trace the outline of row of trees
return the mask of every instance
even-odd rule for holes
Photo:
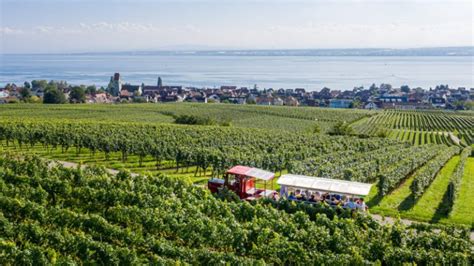
[[[95,85],[87,86],[82,85],[80,86],[72,86],[63,81],[51,81],[49,82],[45,80],[33,80],[31,83],[25,82],[23,87],[19,88],[19,99],[24,102],[28,102],[35,103],[40,102],[40,98],[33,94],[39,90],[43,92],[43,103],[52,104],[60,104],[68,102],[73,103],[84,103],[86,99],[86,95],[94,95],[99,92],[103,92],[104,88],[98,89]],[[14,86],[10,84],[7,84],[6,89],[11,90]],[[70,95],[66,99],[65,91]]]
[[[314,176],[319,176],[370,183],[377,182],[381,177],[388,178],[387,174],[392,167],[396,169],[404,166],[396,166],[401,160],[410,161],[419,157],[424,158],[423,155],[431,151],[440,150],[445,146],[421,146],[417,147],[404,143],[398,144],[380,147],[379,148],[365,153],[361,153],[350,150],[343,152],[336,152],[328,154],[321,154],[316,157],[311,157],[304,160],[296,161],[292,161],[289,165],[288,170],[293,173]],[[394,175],[389,177],[395,184],[397,180],[405,178],[407,172],[403,171],[393,171]],[[380,183],[386,183],[385,180]]]
[[[390,146],[398,142],[382,139],[360,139],[356,137],[330,137],[323,135],[305,134],[293,135],[282,132],[252,129],[221,127],[196,127],[173,125],[165,125],[155,126],[139,124],[83,123],[78,122],[16,121],[4,121],[0,126],[0,139],[5,141],[6,146],[17,143],[20,147],[26,147],[40,143],[47,149],[61,147],[64,152],[73,147],[79,152],[84,148],[88,149],[92,154],[102,151],[107,159],[112,153],[120,152],[123,162],[127,160],[128,155],[137,155],[141,164],[145,157],[149,156],[155,159],[158,167],[163,160],[175,162],[177,170],[181,167],[197,166],[204,171],[209,168],[220,173],[233,165],[240,164],[259,167],[275,171],[280,171],[287,168],[290,162],[301,160],[323,154],[346,151],[350,151],[353,159],[359,153],[370,152],[386,145]]]

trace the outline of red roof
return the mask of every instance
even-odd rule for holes
[[[239,175],[244,175],[252,168],[245,166],[237,165],[228,170],[227,173]]]

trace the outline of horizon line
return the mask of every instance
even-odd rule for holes
[[[210,47],[209,49],[203,48],[199,48],[193,49],[189,48],[183,49],[179,48],[173,49],[164,48],[150,49],[128,50],[104,51],[86,51],[42,52],[12,53],[4,52],[0,53],[0,56],[7,55],[69,55],[92,54],[105,54],[128,53],[134,53],[157,52],[169,53],[212,52],[229,52],[252,51],[328,51],[343,51],[347,50],[358,51],[380,50],[397,51],[401,51],[431,49],[474,49],[474,45],[469,46],[431,46],[413,47],[401,48],[379,47],[372,47],[356,48],[352,47],[342,48],[229,48],[225,49],[219,48],[214,48]],[[469,57],[473,55],[465,55]]]

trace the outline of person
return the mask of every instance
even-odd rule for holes
[[[313,194],[314,196],[314,198],[316,201],[320,201],[321,200],[321,196],[320,192],[317,192]]]
[[[335,196],[332,196],[330,200],[330,205],[335,206],[337,206],[339,202],[336,198]]]
[[[296,190],[296,199],[299,200],[305,200],[303,195],[300,190]]]
[[[316,197],[315,199],[315,194],[312,194],[309,199],[309,202],[317,202]]]
[[[345,206],[343,207],[348,208],[352,210],[356,209],[357,206],[356,205],[353,199],[354,198],[349,198],[349,200],[345,205]]]
[[[272,198],[273,200],[278,201],[280,200],[280,195],[277,193],[273,193]]]
[[[325,203],[330,204],[331,203],[331,199],[329,195],[330,194],[325,194],[323,197],[324,202],[327,202]]]
[[[363,198],[360,198],[359,201],[359,203],[357,207],[360,211],[366,211],[368,208],[365,203]]]
[[[288,196],[288,200],[297,200],[296,196],[295,196],[294,192],[291,192],[289,198]]]
[[[325,193],[322,195],[322,199],[320,200],[327,202],[330,200],[329,195],[329,193]]]

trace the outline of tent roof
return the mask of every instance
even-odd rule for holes
[[[365,196],[369,194],[370,189],[372,185],[364,183],[341,180],[324,178],[306,176],[300,175],[287,174],[280,177],[277,182],[279,185],[283,185],[291,187],[295,187],[305,189],[309,189],[321,191],[332,192],[344,194]]]
[[[227,173],[252,177],[263,180],[267,181],[273,179],[273,178],[275,174],[271,172],[256,168],[255,168],[244,166],[237,165],[228,170]]]

